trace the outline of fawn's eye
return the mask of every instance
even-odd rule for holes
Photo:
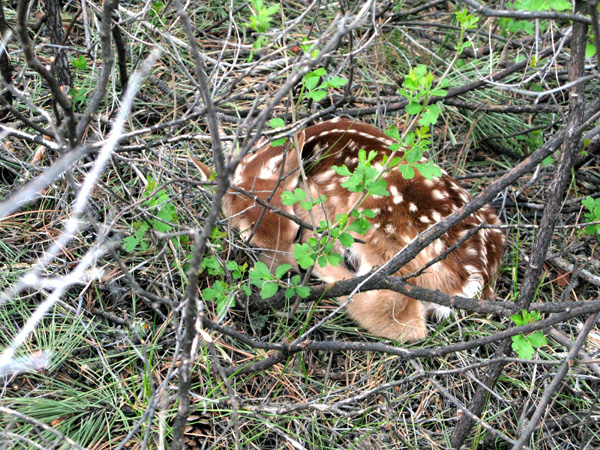
[[[301,239],[302,235],[302,226],[299,226],[296,234],[293,241],[295,243],[299,243]]]
[[[348,269],[353,272],[358,272],[358,261],[355,255],[348,249],[346,249],[343,254],[344,258],[344,262]]]

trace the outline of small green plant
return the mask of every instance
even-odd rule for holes
[[[214,280],[211,286],[202,290],[202,297],[208,301],[214,301],[216,304],[216,311],[219,316],[223,314],[228,308],[235,306],[235,293],[241,290],[246,295],[251,295],[251,289],[247,284],[242,281],[247,269],[247,264],[240,265],[235,261],[225,261],[225,267],[229,275],[233,279],[233,283],[229,283],[224,280],[225,276],[225,271],[215,254],[211,255],[201,261],[201,272],[206,271],[209,275],[221,277],[221,279]]]
[[[553,10],[559,12],[569,10],[573,7],[570,1],[564,0],[517,0],[514,4],[514,8],[517,10],[524,10],[533,12],[540,11],[544,11]]]
[[[509,34],[525,33],[530,36],[534,36],[536,32],[543,33],[548,29],[548,21],[517,20],[512,18],[499,18],[498,23],[499,27],[502,31],[504,38]],[[507,6],[515,10],[523,10],[532,12],[543,11],[555,11],[560,12],[572,9],[571,1],[565,0],[519,0],[512,4],[507,2]]]
[[[272,118],[268,123],[269,126],[275,129],[284,127],[285,123],[283,119],[279,118]],[[287,140],[288,139],[284,137],[279,139],[271,141],[271,145],[276,146],[284,145]]]
[[[461,29],[458,41],[458,45],[454,47],[457,51],[458,55],[462,54],[465,48],[469,46],[470,42],[468,41],[464,42],[464,35],[467,30],[476,28],[479,18],[475,16],[470,14],[466,8],[461,9],[463,10],[456,11],[456,17],[460,25]]]
[[[326,202],[326,197],[322,194],[318,199],[314,199],[308,195],[304,190],[300,188],[296,188],[293,193],[288,191],[283,192],[281,196],[282,203],[287,206],[291,206],[298,202],[299,202],[302,208],[308,211],[311,210],[314,205],[320,204]]]
[[[69,91],[69,95],[71,98],[74,110],[78,110],[79,106],[85,103],[87,99],[88,93],[88,88],[75,86]],[[88,69],[88,64],[87,60],[84,55],[80,55],[76,58],[71,58],[70,61],[71,65],[75,68],[75,71],[84,71]]]
[[[217,228],[213,228],[209,239],[210,243],[209,249],[214,252],[205,256],[200,263],[199,273],[209,275],[212,279],[210,287],[202,289],[202,298],[207,301],[211,301],[215,303],[217,315],[220,316],[226,312],[229,308],[235,306],[235,297],[241,291],[247,296],[251,295],[251,289],[245,277],[248,267],[247,263],[239,264],[234,260],[224,261],[219,258],[217,253],[222,250],[223,245],[222,240],[227,237],[227,233]]]
[[[80,106],[86,102],[88,95],[88,89],[83,87],[75,87],[70,90],[70,95],[72,102],[74,110],[77,110]]]
[[[587,222],[593,222],[600,221],[600,198],[594,198],[588,196],[582,200],[582,205],[589,211],[583,214]],[[585,233],[591,235],[596,235],[600,242],[600,224],[596,224],[594,225],[588,225],[585,230]]]
[[[306,269],[318,263],[322,268],[327,265],[338,266],[343,260],[343,256],[334,251],[336,241],[339,241],[342,246],[349,248],[354,242],[354,237],[348,232],[355,232],[358,234],[364,234],[371,228],[368,218],[373,218],[377,215],[371,210],[367,209],[360,211],[353,209],[350,214],[337,215],[336,220],[333,224],[327,221],[320,221],[319,226],[314,237],[309,238],[306,243],[294,245],[294,255],[300,268]],[[350,218],[354,219],[350,222]]]
[[[164,9],[165,5],[162,0],[157,0],[153,2],[151,7],[148,13],[151,18],[151,22],[155,27],[160,28],[162,27],[162,23],[160,17],[160,16]]]
[[[427,105],[428,99],[433,96],[438,96],[442,97],[447,95],[447,91],[443,89],[449,85],[448,79],[441,79],[436,87],[433,86],[434,77],[432,73],[428,71],[426,65],[419,65],[410,71],[398,92],[410,102],[406,107],[407,113],[412,116],[420,115],[418,123],[421,126],[429,126],[437,122],[438,118],[441,113],[441,107],[437,104]]]
[[[307,39],[306,37],[302,39],[302,43],[300,44],[300,48],[306,53],[310,52],[310,54],[312,58],[316,58],[318,56],[319,52],[318,48],[313,48],[313,44],[308,43],[308,37]]]
[[[250,270],[250,283],[260,288],[260,294],[263,299],[271,298],[281,287],[286,285],[281,280],[286,273],[293,267],[288,264],[283,264],[277,267],[274,276],[269,270],[265,263],[257,262],[254,267]],[[303,298],[308,297],[310,290],[308,287],[300,286],[301,278],[299,275],[294,275],[291,280],[291,284],[287,286],[284,294],[287,299],[297,295]]]
[[[154,216],[144,220],[137,220],[133,222],[132,226],[135,231],[132,236],[127,236],[123,241],[123,247],[129,254],[139,247],[143,252],[149,247],[150,241],[145,233],[151,228],[158,232],[168,232],[172,230],[172,226],[168,223],[174,223],[179,220],[175,210],[174,204],[164,190],[160,190],[142,204]],[[153,193],[156,187],[156,181],[148,177],[147,187],[143,195],[147,197]]]
[[[589,37],[589,39],[586,45],[585,57],[588,58],[593,58],[596,54],[596,48],[594,42],[594,35],[592,32]]]
[[[401,137],[399,131],[396,127],[392,126],[385,131],[386,135],[400,142],[391,145],[390,150],[397,151],[400,149],[404,149],[402,156],[393,158],[389,165],[390,170],[397,167],[405,179],[413,179],[415,174],[416,169],[421,175],[427,179],[431,179],[442,176],[441,169],[430,160],[425,163],[420,162],[424,155],[424,152],[428,150],[431,143],[428,126],[422,126],[413,131],[406,133],[404,138]],[[387,157],[384,157],[384,164],[387,163]]]
[[[302,80],[302,91],[299,102],[305,97],[309,98],[315,101],[321,101],[327,94],[327,88],[340,88],[348,83],[348,79],[338,76],[326,77],[327,73],[324,68],[319,68],[306,74]],[[319,85],[319,80],[323,79],[323,80]]]
[[[259,35],[253,45],[253,50],[260,50],[268,41],[267,37],[263,35],[271,28],[271,21],[273,17],[279,10],[279,5],[275,4],[268,6],[261,0],[250,0],[252,14],[249,19],[249,22],[245,23],[246,26],[254,30]],[[253,56],[253,51],[248,59],[251,60]]]
[[[332,168],[338,175],[347,177],[349,178],[340,185],[351,192],[365,192],[371,195],[386,196],[390,195],[387,189],[387,182],[381,178],[377,178],[379,171],[372,163],[378,152],[372,150],[367,155],[366,151],[361,149],[358,153],[358,164],[354,172],[350,172],[346,165],[340,166],[332,166]]]
[[[77,70],[85,70],[89,67],[88,66],[87,60],[84,55],[80,55],[76,58],[71,58],[70,61],[72,66]]]
[[[270,29],[271,25],[272,16],[277,13],[279,9],[279,5],[275,4],[268,6],[264,4],[263,0],[250,0],[253,13],[250,17],[249,22],[245,24],[259,33],[263,33]]]
[[[522,149],[524,154],[529,154],[538,149],[543,144],[544,140],[544,135],[542,130],[533,130],[528,133],[523,135],[516,136],[516,140]],[[536,87],[532,86],[532,90],[536,90],[538,89],[537,85]]]
[[[541,330],[538,330],[527,335],[520,335],[512,336],[512,348],[520,359],[531,359],[535,352],[534,348],[539,348],[547,344],[546,338]],[[522,309],[522,313],[511,316],[511,320],[518,326],[521,326],[536,322],[541,319],[541,314],[537,311],[529,312]]]

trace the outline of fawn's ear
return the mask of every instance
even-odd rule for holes
[[[285,166],[284,173],[289,174],[293,172],[297,172],[299,166],[299,162],[302,157],[302,153],[305,141],[305,131],[303,130],[294,135],[291,139],[288,140],[289,144],[286,144],[286,148],[287,154],[285,161]],[[298,150],[295,149],[297,145]],[[298,173],[295,174],[298,176]]]
[[[190,156],[190,158],[194,165],[198,168],[201,175],[203,181],[209,181],[214,172],[214,170],[213,170],[201,162]]]
[[[296,138],[298,146],[298,152],[301,156],[302,155],[303,147],[304,147],[305,139],[306,134],[304,130],[303,130],[298,133],[297,132]]]

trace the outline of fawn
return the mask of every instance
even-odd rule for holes
[[[376,127],[357,121],[338,118],[305,128],[282,146],[265,145],[244,157],[234,173],[233,184],[267,201],[272,205],[309,223],[335,219],[337,214],[349,213],[361,195],[339,186],[346,179],[332,170],[332,166],[346,165],[351,172],[357,167],[359,150],[378,151],[373,164],[380,164],[384,156],[392,154],[389,146],[396,142]],[[397,169],[383,175],[390,196],[367,196],[359,207],[372,210],[377,216],[371,220],[371,228],[363,235],[353,235],[365,243],[356,242],[347,250],[338,243],[335,250],[345,256],[345,261],[336,266],[315,264],[313,274],[325,282],[331,283],[365,273],[385,263],[420,233],[470,201],[469,193],[443,171],[441,177],[428,180],[416,172],[413,179],[405,179]],[[499,266],[503,254],[504,236],[500,229],[482,229],[469,238],[458,248],[409,282],[425,288],[468,297],[493,295],[491,282]],[[273,270],[282,263],[297,266],[293,253],[294,244],[307,242],[314,232],[257,204],[246,196],[230,190],[223,200],[223,210],[235,229],[261,251],[259,258]],[[420,340],[427,336],[426,316],[434,312],[439,318],[449,316],[450,308],[415,300],[392,291],[357,292],[346,307],[352,318],[373,335],[405,342]],[[410,274],[445,251],[470,230],[484,221],[493,226],[501,223],[491,207],[484,207],[454,227],[423,250],[395,275]],[[310,212],[297,205],[287,206],[282,203],[281,194],[300,186],[299,157],[304,164],[308,193],[314,199],[326,195],[325,204],[314,206]],[[295,142],[298,147],[297,151],[292,148]]]

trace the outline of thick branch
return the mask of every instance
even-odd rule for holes
[[[71,100],[62,91],[58,81],[54,76],[35,56],[32,44],[29,38],[27,27],[27,21],[29,6],[29,0],[24,0],[19,2],[17,12],[17,25],[16,30],[21,40],[23,51],[27,65],[40,74],[40,75],[47,83],[52,93],[53,98],[60,106],[66,116],[67,124],[67,132],[71,147],[77,143],[75,119]]]
[[[562,201],[571,176],[571,172],[579,147],[579,140],[583,131],[581,126],[584,122],[585,100],[585,83],[574,84],[571,89],[570,106],[571,110],[564,131],[565,138],[562,152],[556,175],[552,180],[549,190],[550,194],[535,239],[529,264],[526,271],[524,280],[520,287],[519,294],[516,302],[519,308],[527,309],[534,298],[540,279],[547,253],[554,231],[554,227],[559,216]],[[581,23],[574,23],[573,30],[572,51],[570,65],[570,81],[578,80],[583,74],[584,67],[587,26]],[[494,387],[504,367],[504,363],[498,363],[490,366],[483,381],[484,385],[478,388],[472,401],[470,409],[478,418],[483,412],[488,394],[488,390]],[[451,437],[451,442],[454,448],[459,448],[469,434],[474,422],[470,417],[463,416],[455,428]],[[511,353],[511,341],[507,339],[501,345],[496,356],[501,358]],[[576,10],[581,10],[581,2]]]
[[[97,85],[93,95],[77,126],[77,136],[81,140],[90,121],[92,116],[96,111],[105,96],[114,61],[114,57],[112,49],[111,31],[112,19],[111,19],[117,0],[104,0],[100,30],[100,37],[102,52],[102,69],[98,79]]]

